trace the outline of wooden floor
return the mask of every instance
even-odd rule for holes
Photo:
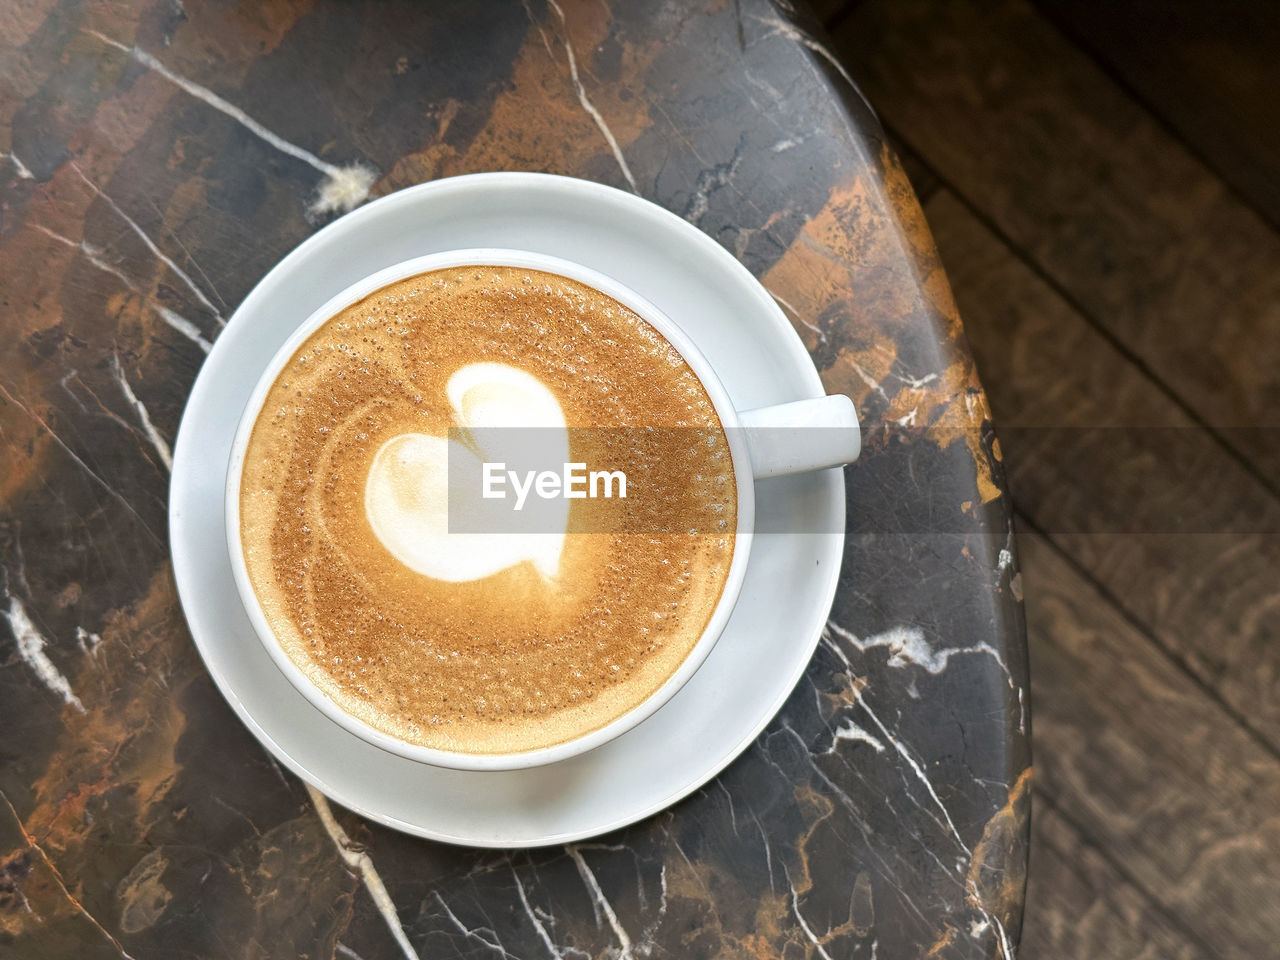
[[[1031,871],[1021,953],[1023,959],[1280,958],[1280,3],[1066,2],[979,4],[862,0],[815,4],[840,55],[884,122],[916,187],[949,274],[995,415],[1016,508],[1031,652],[1036,777]]]

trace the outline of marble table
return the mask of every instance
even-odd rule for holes
[[[403,3],[297,0],[235,4],[202,0],[9,0],[0,11],[0,763],[0,957],[159,957],[792,958],[1011,957],[1020,931],[1029,805],[1029,722],[1021,597],[997,442],[946,280],[913,194],[870,109],[799,13],[782,1],[658,2],[587,0]],[[479,851],[406,838],[329,805],[279,768],[230,712],[197,657],[175,595],[166,539],[166,499],[172,440],[193,378],[232,309],[272,264],[329,218],[364,199],[432,178],[485,169],[548,170],[637,191],[700,226],[756,273],[793,320],[830,390],[854,397],[865,423],[863,459],[848,471],[849,524],[841,587],[817,656],[783,712],[751,748],[709,785],[662,814],[596,841],[528,852]]]

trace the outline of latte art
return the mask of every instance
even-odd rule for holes
[[[272,633],[292,662],[343,711],[406,742],[462,753],[512,753],[561,743],[603,726],[646,700],[677,670],[701,636],[720,598],[734,553],[736,485],[724,431],[703,385],[673,347],[641,317],[597,290],[555,274],[508,267],[478,266],[438,270],[389,285],[332,317],[304,342],[273,382],[251,433],[240,484],[241,540],[249,578]],[[490,532],[461,531],[452,520],[483,498],[483,464],[501,464],[512,484],[577,462],[626,475],[625,499],[529,498],[515,518],[534,512],[538,521]],[[461,489],[449,475],[461,465],[473,470],[476,482]],[[645,442],[648,431],[667,429],[666,447]]]
[[[409,432],[389,439],[376,453],[366,481],[364,502],[368,523],[382,544],[407,568],[436,579],[455,582],[483,578],[527,559],[546,577],[556,576],[568,517],[568,505],[565,501],[559,530],[544,533],[511,531],[488,533],[449,532],[449,511],[467,508],[457,498],[477,491],[449,484],[449,459],[478,459],[476,452],[455,440]],[[553,394],[534,377],[514,367],[494,362],[465,366],[451,376],[446,387],[455,421],[463,430],[492,428],[481,435],[491,438],[521,427],[538,430],[539,441],[550,455],[568,459],[569,441],[563,413]],[[481,450],[486,455],[501,456],[502,450]]]

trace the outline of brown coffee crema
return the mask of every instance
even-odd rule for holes
[[[723,591],[733,555],[737,522],[736,484],[724,431],[704,387],[675,349],[643,319],[602,292],[558,275],[512,267],[472,266],[433,271],[386,286],[331,318],[302,345],[274,380],[251,434],[241,482],[241,538],[251,583],[273,633],[291,661],[345,712],[404,742],[469,754],[511,753],[555,745],[600,728],[647,699],[678,669],[704,631]],[[628,498],[570,500],[568,527],[554,572],[527,560],[473,580],[451,582],[414,572],[381,542],[366,512],[366,485],[376,454],[393,437],[411,433],[444,438],[459,424],[445,391],[452,375],[470,364],[502,364],[534,377],[561,405],[573,461],[627,473]]]

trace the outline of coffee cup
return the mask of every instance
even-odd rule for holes
[[[587,751],[635,727],[667,702],[702,665],[730,618],[741,589],[753,540],[757,480],[848,464],[859,456],[860,433],[853,404],[846,396],[826,396],[752,410],[737,411],[709,362],[677,325],[638,294],[609,277],[570,261],[526,251],[498,249],[467,249],[434,254],[403,262],[367,277],[337,294],[306,319],[280,348],[261,375],[243,411],[231,451],[226,480],[226,538],[237,590],[259,640],[290,683],[328,719],[383,750],[415,761],[464,770],[503,770],[557,762]],[[621,305],[651,328],[693,374],[723,431],[735,506],[730,558],[721,573],[723,583],[703,625],[687,652],[644,698],[601,723],[556,742],[527,749],[447,749],[412,740],[344,706],[285,649],[251,577],[242,514],[245,474],[254,428],[264,418],[264,407],[283,372],[318,331],[344,311],[391,286],[425,274],[474,268],[508,268],[566,279]],[[399,536],[394,512],[382,541],[395,554],[400,540],[408,542],[399,555],[415,576],[427,576],[436,588],[453,573],[430,567],[433,550],[415,552],[411,537]],[[526,407],[537,407],[537,386],[526,386],[514,375],[509,390],[525,390]],[[785,488],[764,486],[758,495],[786,496]],[[369,524],[378,533],[379,510],[371,508]],[[417,454],[397,450],[402,465]],[[415,567],[420,552],[427,572]],[[432,545],[460,541],[434,539]],[[448,533],[447,537],[486,536]],[[495,675],[493,684],[508,682]],[[536,563],[535,551],[526,560]],[[461,549],[457,557],[472,556]]]

